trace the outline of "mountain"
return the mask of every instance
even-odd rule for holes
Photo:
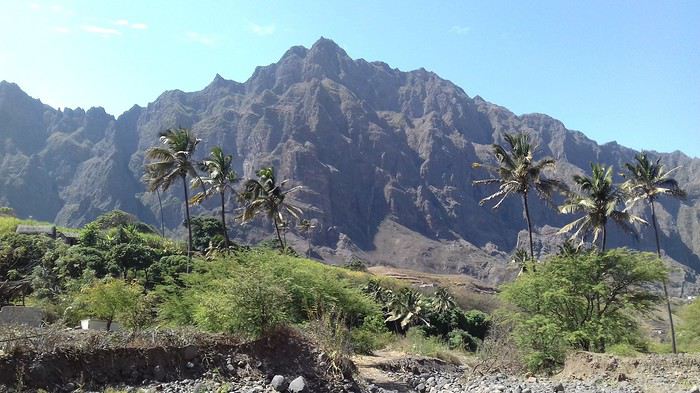
[[[234,154],[234,166],[243,177],[252,177],[256,168],[271,165],[292,185],[305,186],[293,196],[317,225],[310,235],[315,254],[331,262],[342,262],[354,255],[372,262],[437,272],[466,273],[494,283],[513,274],[507,262],[515,247],[525,247],[525,224],[519,199],[513,198],[495,211],[477,204],[491,190],[470,185],[485,174],[470,168],[471,163],[489,158],[491,142],[502,143],[504,133],[527,132],[539,143],[539,155],[557,158],[556,177],[569,180],[573,174],[588,172],[591,160],[621,168],[621,164],[632,160],[636,151],[613,143],[600,145],[580,132],[568,130],[560,121],[542,114],[517,115],[478,96],[471,98],[461,88],[425,69],[403,72],[379,62],[352,59],[332,41],[322,38],[309,49],[299,46],[290,48],[277,63],[259,68],[242,84],[216,76],[210,84],[198,92],[167,91],[146,107],[135,106],[115,119],[101,108],[56,110],[25,94],[17,85],[0,81],[0,205],[10,205],[20,214],[71,226],[82,225],[108,209],[121,209],[135,214],[148,223],[157,224],[158,202],[154,194],[146,193],[141,182],[146,148],[158,143],[159,132],[173,126],[191,127],[203,141],[198,154],[203,158],[215,144]],[[663,200],[658,212],[664,252],[683,267],[687,281],[695,282],[700,261],[700,160],[678,153],[655,153],[667,167],[682,167],[674,175],[690,193],[686,202]],[[536,231],[536,248],[541,255],[554,251],[563,237],[555,235],[557,228],[572,220],[533,200],[532,215]],[[180,189],[175,188],[162,196],[167,228],[181,234],[184,211]],[[653,233],[647,227],[637,243],[612,228],[608,244],[653,250]],[[270,227],[262,221],[231,230],[238,240],[255,240],[271,235]],[[195,214],[215,214],[216,202],[195,209]],[[292,229],[289,237],[301,250],[306,244]]]

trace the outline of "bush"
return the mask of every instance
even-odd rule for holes
[[[375,351],[383,348],[390,343],[392,339],[392,335],[386,327],[383,318],[377,315],[373,315],[365,318],[362,325],[356,328],[351,331],[352,348],[355,353],[369,355]]]
[[[666,271],[662,262],[654,254],[634,252],[622,248],[602,253],[588,252],[551,258],[535,270],[522,275],[514,283],[507,285],[502,293],[503,299],[515,306],[516,310],[512,315],[517,323],[515,329],[516,340],[524,351],[527,364],[532,369],[553,367],[563,362],[567,348],[605,352],[607,345],[632,342],[639,336],[633,313],[645,313],[651,310],[661,299],[649,290],[652,285],[665,279]]]
[[[451,350],[440,338],[436,337],[426,336],[425,332],[420,328],[415,327],[409,329],[405,336],[393,343],[392,347],[400,351],[408,353],[437,358],[455,364],[460,364],[460,357],[464,354],[458,350]]]
[[[341,378],[349,375],[352,370],[352,363],[350,359],[352,352],[352,346],[350,332],[345,324],[345,317],[341,314],[333,310],[329,311],[319,311],[310,316],[310,321],[306,329],[321,350],[328,365],[327,372],[337,378]]]
[[[119,279],[107,278],[82,289],[78,296],[76,297],[74,307],[85,317],[91,317],[105,320],[107,323],[107,330],[109,330],[114,319],[121,319],[126,326],[131,328],[142,327],[139,322],[143,319],[134,315],[144,308],[145,301],[142,287],[135,283],[127,283]]]
[[[291,298],[287,290],[288,282],[280,278],[267,269],[258,269],[246,268],[239,270],[235,278],[224,278],[212,281],[205,288],[193,286],[191,295],[196,303],[192,311],[194,324],[208,330],[239,334],[254,338],[289,322],[289,309]]]
[[[273,312],[279,320],[276,324],[289,322],[300,323],[308,320],[309,315],[318,310],[333,310],[344,316],[346,324],[350,327],[357,326],[368,316],[375,315],[381,317],[381,308],[360,290],[361,286],[367,279],[367,275],[307,260],[258,249],[240,252],[212,261],[197,261],[193,273],[178,275],[184,286],[161,285],[157,290],[164,300],[158,315],[165,321],[176,324],[194,323],[213,331],[239,332],[249,335],[257,335],[270,326],[259,327],[255,321],[265,322],[269,317],[259,319],[253,315],[243,318],[237,310],[244,309],[244,313],[263,314]],[[276,304],[271,310],[260,310],[255,308],[266,307]]]
[[[460,329],[456,329],[449,332],[447,339],[447,343],[450,349],[457,349],[462,350],[475,351],[478,346],[478,340],[466,331]]]

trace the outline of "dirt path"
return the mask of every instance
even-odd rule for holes
[[[368,385],[373,384],[382,389],[389,390],[394,390],[403,393],[409,392],[410,387],[405,383],[395,379],[388,370],[391,369],[396,362],[406,358],[406,354],[400,352],[383,350],[385,351],[378,351],[373,355],[356,355],[353,359],[358,369],[359,376],[366,381]]]

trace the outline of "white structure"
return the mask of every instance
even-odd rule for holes
[[[102,320],[90,319],[82,319],[81,322],[81,330],[98,330],[107,331],[107,322]],[[112,322],[110,327],[110,331],[116,331],[121,330],[121,326],[116,322]]]

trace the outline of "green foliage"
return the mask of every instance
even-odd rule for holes
[[[14,209],[10,208],[12,207],[8,207],[2,206],[4,207],[0,207],[0,216],[7,217],[15,217],[15,214]]]
[[[134,215],[120,210],[115,210],[108,212],[101,215],[91,223],[95,229],[104,230],[128,226],[133,226],[138,232],[145,233],[156,233],[157,231],[152,227],[143,223]]]
[[[460,329],[456,329],[448,332],[447,344],[450,349],[456,349],[474,351],[477,349],[478,344],[478,340],[466,331]]]
[[[75,279],[81,277],[86,269],[94,271],[97,277],[102,278],[108,273],[107,264],[107,257],[103,251],[94,247],[78,245],[79,246],[68,247],[58,258],[56,262],[59,272],[60,277],[66,279],[71,278]]]
[[[265,268],[240,268],[234,277],[216,279],[209,283],[206,289],[201,290],[201,281],[199,287],[190,287],[195,290],[191,295],[196,303],[192,310],[192,319],[195,324],[207,330],[240,334],[252,337],[258,337],[265,333],[289,322],[289,312],[291,297],[287,290],[288,281],[278,277],[270,270]]]
[[[347,269],[355,271],[366,272],[367,270],[367,265],[365,261],[360,258],[353,256],[349,262],[344,266]]]
[[[421,328],[415,327],[409,329],[401,339],[395,341],[391,344],[391,348],[411,354],[416,354],[441,359],[454,364],[460,364],[460,356],[465,355],[461,350],[451,350],[447,343],[437,337],[427,336]]]
[[[143,287],[135,283],[127,283],[122,280],[111,278],[107,278],[82,289],[76,298],[74,307],[79,310],[83,316],[101,319],[107,321],[107,329],[111,328],[111,323],[116,319],[122,319],[125,325],[134,328],[139,326],[143,318],[135,316],[144,310],[146,301],[143,292]]]
[[[179,274],[186,272],[188,265],[188,257],[181,255],[169,255],[161,258],[146,269],[146,285],[148,288],[152,288],[159,284],[172,283],[181,286],[182,282],[179,278]]]
[[[128,276],[129,271],[133,271],[146,269],[154,263],[158,257],[157,251],[147,246],[136,243],[119,243],[112,246],[107,254],[107,258],[109,262],[108,270],[114,275],[121,275],[125,280]]]
[[[191,218],[192,236],[192,246],[194,250],[203,251],[207,249],[212,242],[215,247],[217,247],[224,242],[221,236],[223,230],[223,226],[220,220],[218,220],[212,217],[200,216]]]
[[[356,353],[369,355],[375,351],[383,348],[390,343],[392,339],[392,335],[386,327],[382,317],[378,315],[372,315],[365,318],[361,326],[351,330],[351,338],[353,350]]]
[[[693,302],[685,306],[681,311],[681,317],[683,318],[683,322],[679,325],[678,336],[677,335],[679,346],[682,350],[688,352],[700,352],[700,299],[695,299]]]
[[[56,247],[56,242],[47,236],[37,235],[29,235],[10,233],[0,237],[0,280],[15,280],[26,276],[38,263],[43,257],[46,252]]]
[[[179,324],[193,323],[213,331],[226,331],[256,335],[267,329],[286,322],[302,322],[307,320],[310,314],[319,310],[334,310],[343,315],[349,326],[356,326],[367,316],[381,316],[379,306],[361,292],[362,281],[366,282],[366,275],[308,260],[296,258],[263,249],[236,253],[214,261],[198,262],[193,273],[179,275],[185,287],[164,286],[157,289],[165,300],[161,308],[160,316],[164,321]]]
[[[533,369],[561,364],[567,348],[605,352],[606,345],[630,341],[636,337],[637,328],[633,314],[649,312],[660,299],[648,289],[650,285],[665,278],[667,273],[663,263],[652,254],[635,252],[624,249],[616,249],[604,253],[586,252],[571,256],[559,256],[551,258],[534,272],[521,275],[514,283],[507,285],[502,293],[503,298],[518,309],[511,315],[517,323],[515,329],[516,339],[526,353],[528,365]]]

